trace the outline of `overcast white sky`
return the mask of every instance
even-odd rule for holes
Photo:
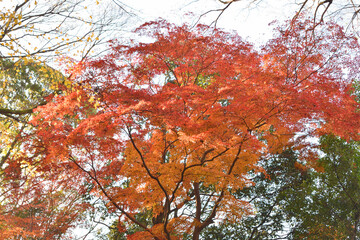
[[[298,6],[294,4],[285,3],[289,1],[277,0],[261,0],[258,5],[248,5],[250,1],[240,1],[232,4],[224,13],[218,21],[217,27],[224,28],[228,30],[236,30],[238,34],[252,42],[258,42],[262,43],[271,37],[271,29],[268,25],[271,21],[276,20],[282,21],[293,15]],[[125,3],[130,7],[138,14],[142,21],[147,21],[156,19],[160,17],[164,18],[179,24],[186,22],[195,23],[201,14],[208,11],[225,7],[225,5],[220,3],[216,0],[133,0]],[[202,22],[208,24],[215,20],[219,12],[212,12],[202,18]],[[192,11],[193,16],[185,16]]]

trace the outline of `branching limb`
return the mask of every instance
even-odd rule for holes
[[[111,204],[129,219],[134,223],[145,230],[146,231],[153,235],[156,240],[159,240],[152,232],[149,228],[139,221],[133,216],[126,211],[119,205],[117,203],[107,192],[97,178],[89,171],[85,169],[77,162],[75,158],[70,155],[69,157],[72,162],[81,170],[85,173],[96,183],[100,190],[104,195],[111,203]]]

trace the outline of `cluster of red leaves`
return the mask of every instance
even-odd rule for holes
[[[259,158],[291,148],[296,149],[306,164],[311,165],[315,158],[313,148],[306,138],[329,134],[358,139],[359,119],[358,105],[352,94],[352,79],[357,76],[355,63],[359,48],[356,39],[345,36],[340,27],[330,24],[324,27],[323,35],[316,36],[305,28],[312,23],[305,21],[295,23],[291,29],[283,32],[258,52],[236,35],[201,26],[191,29],[185,25],[180,27],[161,21],[145,24],[136,31],[153,39],[151,43],[139,43],[127,47],[113,40],[111,53],[100,59],[88,62],[85,70],[77,79],[79,87],[67,95],[58,97],[51,103],[38,109],[38,114],[32,123],[38,127],[38,139],[47,151],[42,162],[72,169],[72,175],[88,177],[97,187],[93,190],[109,201],[109,210],[120,211],[123,217],[144,229],[143,237],[159,239],[179,239],[183,233],[192,234],[196,240],[200,232],[217,218],[225,218],[230,221],[236,221],[250,209],[247,203],[236,198],[230,193],[251,183],[247,178],[249,171],[261,171],[257,165]],[[136,220],[133,214],[146,210],[152,211],[153,226],[147,226]],[[193,208],[185,208],[193,203]]]
[[[83,179],[81,176],[74,176],[67,163],[46,160],[47,150],[38,137],[34,137],[33,133],[31,129],[27,129],[26,133],[20,133],[18,137],[23,139],[20,148],[21,150],[10,156],[4,165],[4,169],[1,173],[1,178],[0,185],[1,189],[0,214],[0,239],[63,239],[69,236],[69,230],[75,228],[85,212],[91,206],[84,201],[83,196],[87,190],[80,184]]]
[[[83,192],[77,187],[72,187],[71,184],[75,184],[65,177],[66,181],[55,181],[55,178],[43,175],[39,172],[45,170],[22,166],[9,166],[4,173],[5,177],[2,181],[1,186],[3,191],[2,198],[2,204],[0,208],[0,239],[26,239],[30,238],[39,239],[57,239],[65,235],[69,229],[74,228],[77,222],[84,212],[89,206],[81,200]],[[7,172],[14,170],[17,172],[22,171],[16,176]],[[46,175],[52,174],[49,168]]]

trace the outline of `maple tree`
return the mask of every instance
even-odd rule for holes
[[[258,164],[260,158],[292,149],[298,156],[296,167],[303,170],[309,167],[317,168],[317,145],[308,141],[308,137],[318,137],[325,134],[333,134],[349,139],[358,139],[359,120],[358,105],[352,93],[352,80],[358,76],[356,61],[359,47],[355,38],[346,36],[340,27],[334,24],[323,25],[323,35],[314,35],[309,29],[312,25],[310,20],[298,20],[292,29],[282,31],[259,52],[235,34],[228,33],[201,25],[191,29],[187,25],[175,26],[164,21],[152,22],[142,25],[136,32],[146,36],[146,42],[123,45],[116,41],[111,42],[112,52],[105,57],[80,64],[78,68],[84,70],[73,80],[78,84],[71,91],[56,97],[44,106],[37,107],[37,115],[31,122],[37,129],[36,135],[29,136],[29,145],[26,149],[42,160],[37,171],[52,169],[66,170],[66,178],[83,177],[78,186],[85,186],[84,181],[91,184],[90,193],[102,197],[108,201],[108,210],[119,215],[118,229],[124,232],[129,224],[138,225],[142,230],[129,235],[127,239],[180,239],[187,235],[196,240],[202,231],[216,221],[237,222],[245,215],[251,213],[251,206],[245,199],[237,198],[233,192],[251,185],[249,172],[265,172]],[[135,216],[143,211],[150,215],[150,221],[144,223]]]

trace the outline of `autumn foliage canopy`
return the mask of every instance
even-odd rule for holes
[[[299,155],[298,168],[316,168],[317,147],[313,139],[325,134],[332,134],[349,139],[358,139],[359,121],[358,105],[352,88],[353,82],[358,76],[357,70],[358,46],[356,39],[345,35],[340,27],[330,24],[323,26],[323,34],[315,34],[309,30],[311,23],[300,20],[281,32],[259,51],[236,35],[200,25],[194,28],[184,25],[179,27],[163,21],[147,23],[136,31],[143,37],[144,42],[123,45],[117,41],[111,41],[111,52],[104,57],[83,63],[78,67],[82,70],[74,77],[74,87],[65,94],[54,97],[48,104],[37,108],[37,114],[31,123],[37,128],[36,133],[28,137],[26,161],[38,161],[37,171],[47,172],[49,178],[62,176],[62,180],[73,179],[72,185],[87,187],[88,193],[100,196],[108,202],[108,211],[119,213],[119,229],[123,230],[131,223],[141,227],[143,231],[130,235],[128,239],[181,239],[187,234],[198,240],[200,232],[215,221],[238,222],[244,214],[251,214],[251,205],[244,199],[238,199],[231,193],[252,184],[249,173],[263,171],[257,164],[259,160],[291,148]],[[134,217],[137,213],[147,211],[151,217],[151,224],[145,224]]]

